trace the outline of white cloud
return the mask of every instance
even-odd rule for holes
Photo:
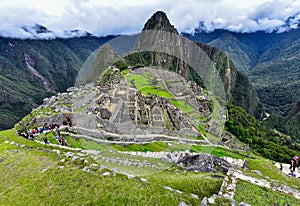
[[[6,36],[24,38],[36,38],[39,36],[45,38],[53,38],[53,35],[59,36],[64,35],[63,31],[76,29],[83,30],[98,36],[111,34],[130,33],[140,32],[146,20],[157,10],[162,10],[166,12],[171,22],[180,31],[191,31],[199,26],[199,22],[203,22],[204,27],[208,30],[221,29],[226,29],[239,32],[253,32],[259,30],[273,31],[275,28],[280,31],[284,31],[290,28],[297,28],[300,20],[300,0],[253,0],[249,1],[235,0],[188,0],[184,1],[178,0],[156,0],[148,1],[128,0],[124,1],[114,0],[50,0],[1,0],[0,7],[0,36]],[[54,33],[51,34],[32,34],[28,32],[22,31],[21,26],[40,24],[45,26]],[[290,18],[287,27],[286,22],[291,15],[295,18]]]

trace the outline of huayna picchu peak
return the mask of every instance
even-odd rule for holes
[[[171,24],[166,14],[162,11],[156,11],[146,23],[144,26],[143,31],[146,30],[162,30],[162,31],[174,33],[179,34],[175,27],[172,25]]]

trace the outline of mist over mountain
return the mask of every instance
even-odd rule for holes
[[[260,31],[273,32],[282,32],[297,28],[299,27],[300,13],[300,5],[299,1],[293,0],[286,0],[282,1],[272,0],[248,1],[216,0],[211,1],[203,0],[190,0],[184,4],[179,0],[152,1],[140,3],[129,1],[109,1],[105,2],[101,1],[80,1],[66,0],[62,2],[55,0],[48,2],[33,0],[24,1],[20,0],[11,1],[7,0],[2,0],[0,10],[0,36],[5,37],[18,38],[43,39],[56,37],[67,38],[71,36],[64,35],[64,31],[76,30],[86,31],[95,36],[101,36],[121,34],[130,34],[139,32],[142,28],[142,26],[153,13],[158,10],[163,10],[168,16],[171,22],[175,25],[179,32],[191,32],[200,27],[204,30],[211,32],[220,29],[241,33],[247,33]],[[37,24],[42,25],[54,33],[46,35],[42,34],[37,35],[28,33],[23,31],[22,27],[27,26],[31,27]]]

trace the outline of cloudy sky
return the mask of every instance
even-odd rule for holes
[[[240,32],[253,32],[259,30],[271,31],[275,29],[280,31],[284,31],[288,28],[295,28],[300,20],[300,0],[184,0],[151,0],[147,1],[137,0],[36,0],[0,0],[0,36],[26,38],[51,38],[51,36],[64,36],[72,34],[64,34],[64,30],[72,30],[77,29],[86,31],[97,36],[101,36],[111,34],[127,34],[140,32],[145,22],[155,11],[160,10],[166,12],[172,24],[181,32],[191,32],[201,24],[205,29],[211,31],[219,28]],[[29,28],[36,24],[40,24],[46,27],[54,33],[51,34],[35,34]]]

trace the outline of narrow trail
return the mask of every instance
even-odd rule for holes
[[[110,143],[108,142],[115,143],[130,143],[128,142],[135,143],[143,143],[142,139],[151,139],[151,141],[146,141],[144,142],[164,141],[176,141],[186,143],[191,143],[203,145],[201,144],[206,144],[209,142],[206,140],[202,140],[190,139],[172,136],[170,136],[162,134],[119,134],[107,132],[104,131],[100,132],[97,130],[88,129],[74,126],[75,131],[77,129],[82,131],[91,132],[94,134],[97,134],[100,139],[96,138],[97,137],[92,137],[89,135],[80,135],[78,136],[86,137],[90,139],[94,139],[98,141],[105,142]],[[102,138],[106,138],[107,137],[117,138],[124,139],[135,139],[135,141],[113,141],[105,140]],[[166,140],[158,140],[162,138]]]

